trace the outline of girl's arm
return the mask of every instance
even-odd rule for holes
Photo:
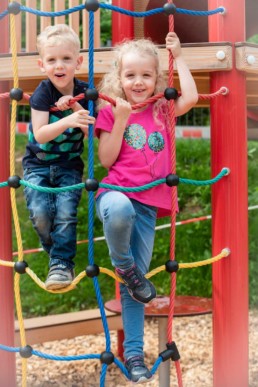
[[[182,53],[180,42],[177,36],[174,32],[169,32],[166,38],[166,48],[171,51],[177,66],[177,68],[179,79],[181,94],[175,101],[175,115],[178,116],[185,114],[188,111],[197,103],[198,99],[198,94],[195,82],[189,69],[184,60]]]
[[[100,134],[98,152],[99,158],[102,165],[107,169],[111,167],[115,162],[120,152],[122,144],[124,132],[125,131],[128,119],[131,113],[131,105],[126,101],[117,97],[116,101],[116,105],[113,109],[114,117],[114,124],[111,133],[100,129]]]
[[[95,124],[95,118],[89,115],[89,111],[82,109],[75,112],[70,115],[50,124],[48,123],[49,119],[49,112],[34,110],[36,109],[31,109],[31,117],[33,130],[36,141],[43,144],[50,141],[54,139],[61,134],[68,128],[74,128],[79,127],[86,135],[88,131],[88,124]]]

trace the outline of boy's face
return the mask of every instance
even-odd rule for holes
[[[80,69],[82,63],[83,57],[76,53],[74,49],[68,45],[61,44],[53,46],[47,46],[43,48],[41,53],[41,57],[38,62],[40,68],[43,73],[45,73],[50,80],[59,91],[64,95],[72,95],[73,91],[73,80],[75,71]]]

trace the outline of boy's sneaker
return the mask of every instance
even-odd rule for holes
[[[54,290],[64,288],[70,285],[73,280],[75,276],[74,274],[74,270],[69,268],[64,265],[58,264],[60,265],[55,265],[51,266],[46,280],[45,285],[47,290]]]
[[[125,362],[125,366],[127,370],[129,375],[129,379],[134,383],[138,384],[139,383],[145,383],[151,380],[152,379],[152,375],[151,373],[146,366],[145,367],[144,361],[142,356],[135,356],[130,358]]]
[[[156,291],[154,285],[147,279],[143,275],[135,264],[129,269],[123,270],[116,267],[116,272],[119,277],[123,280],[128,289],[129,294],[137,301],[143,303],[147,303],[156,297]]]

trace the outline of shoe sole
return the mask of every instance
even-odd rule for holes
[[[64,282],[60,283],[56,282],[50,282],[46,284],[45,285],[46,289],[49,290],[55,290],[65,288],[69,286],[72,282],[68,281],[70,282]]]

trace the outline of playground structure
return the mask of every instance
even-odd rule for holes
[[[225,0],[220,2],[213,0],[209,2],[209,10],[224,6],[226,10],[225,14],[217,14],[209,18],[209,43],[183,45],[184,55],[197,83],[199,93],[211,93],[223,87],[228,87],[229,93],[223,100],[213,99],[210,104],[211,112],[211,136],[212,176],[216,175],[224,166],[230,169],[230,175],[213,188],[212,206],[213,212],[213,256],[226,246],[230,248],[231,256],[213,266],[213,310],[214,332],[214,386],[237,387],[244,387],[248,385],[248,292],[247,217],[247,190],[246,103],[249,108],[257,106],[257,93],[254,88],[258,78],[258,46],[245,43],[245,1],[237,0],[231,4]],[[1,293],[6,297],[0,299],[0,310],[5,312],[4,326],[0,335],[0,342],[12,346],[13,324],[13,275],[10,269],[1,267],[0,274]],[[37,54],[30,53],[18,56],[19,86],[26,93],[31,93],[40,79],[40,74],[35,65]],[[12,250],[11,245],[11,220],[9,204],[9,188],[0,190],[0,212],[5,220],[0,229],[2,243],[0,247],[0,257],[11,261]],[[9,53],[8,21],[6,17],[0,22],[4,27],[0,49],[3,54],[0,59],[0,93],[9,92],[13,86],[12,82],[13,74]],[[8,155],[9,143],[9,101],[0,100],[0,118],[1,158],[0,183],[9,177]],[[118,41],[123,33],[128,37],[132,37],[133,26],[129,17],[114,12],[113,23],[118,29],[113,29],[113,42]],[[108,70],[112,60],[112,51],[99,49],[95,53],[95,83]],[[13,355],[1,352],[1,374],[7,385],[14,385],[15,369]],[[132,9],[133,1],[125,0],[112,3],[127,9]],[[78,75],[87,78],[88,53],[84,52],[85,66]],[[6,11],[9,1],[1,1],[0,12]],[[163,48],[164,63],[168,63],[168,54]],[[63,22],[57,16],[56,22]],[[199,106],[205,104],[201,99]],[[175,76],[175,87],[178,82]]]

